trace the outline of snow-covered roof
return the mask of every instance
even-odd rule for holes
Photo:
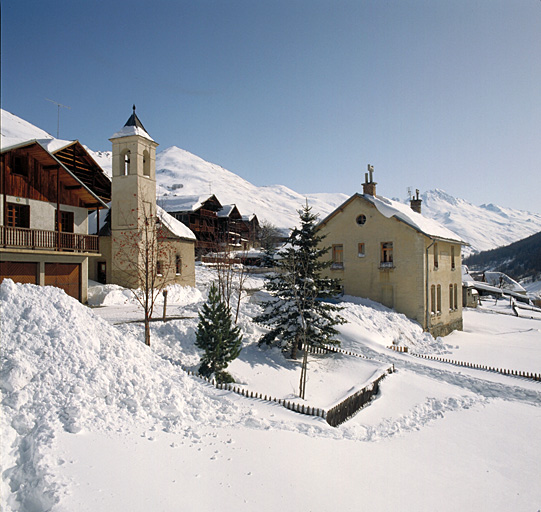
[[[418,231],[428,236],[458,242],[462,244],[467,244],[467,242],[461,240],[459,236],[438,222],[412,210],[410,206],[404,204],[381,196],[373,196],[369,194],[364,194],[364,199],[375,205],[379,212],[387,218],[394,217],[412,227]]]
[[[452,241],[464,245],[468,245],[466,241],[461,240],[459,236],[435,220],[427,218],[411,209],[411,207],[397,201],[386,198],[382,196],[373,196],[369,194],[357,194],[352,196],[335,210],[320,223],[320,225],[325,224],[348,204],[355,199],[359,198],[368,202],[374,205],[380,214],[388,218],[393,217],[408,225],[414,229],[430,238]]]
[[[121,130],[115,133],[109,140],[119,138],[126,137],[134,135],[138,135],[143,137],[149,140],[155,142],[145,130],[139,127],[135,126],[124,126]]]
[[[196,241],[196,236],[189,228],[166,212],[164,209],[157,205],[157,216],[162,224],[164,226],[174,235],[180,238]],[[92,212],[88,218],[88,231],[90,234],[94,234],[98,233],[97,226],[97,212]],[[101,231],[106,225],[108,221],[108,215],[101,212],[99,226],[99,231]],[[108,203],[108,207],[111,208],[111,203]]]
[[[206,195],[202,196],[196,195],[186,195],[184,196],[163,197],[159,199],[166,205],[169,211],[195,211],[202,207],[204,203],[213,197],[213,195]]]
[[[217,216],[222,218],[229,217],[233,211],[236,207],[236,205],[235,204],[231,204],[229,205],[224,205],[221,210],[217,212]]]
[[[110,139],[120,138],[135,135],[141,136],[153,142],[154,141],[150,136],[137,116],[135,112],[135,104],[133,107],[133,113],[128,120],[122,129],[114,134]]]
[[[160,220],[165,227],[173,234],[179,237],[190,240],[196,240],[195,234],[186,226],[181,222],[170,215],[164,209],[157,205],[157,215]]]

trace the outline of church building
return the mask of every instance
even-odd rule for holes
[[[151,138],[136,114],[134,105],[132,114],[122,129],[111,137],[113,158],[112,171],[112,197],[109,215],[99,223],[100,249],[102,257],[97,259],[89,274],[90,278],[103,283],[112,283],[131,288],[139,288],[147,275],[154,276],[168,284],[195,285],[195,236],[191,230],[167,213],[156,204],[156,174],[155,163],[157,143]],[[96,225],[97,217],[91,221]]]

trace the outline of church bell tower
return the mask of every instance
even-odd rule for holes
[[[114,265],[113,274],[117,274],[114,282],[135,288],[138,284],[137,279],[129,274],[134,274],[135,268],[131,272],[128,266],[135,267],[135,260],[129,264],[125,261],[116,261],[118,255],[126,251],[126,245],[132,244],[137,237],[137,233],[142,231],[145,222],[151,219],[155,222],[156,216],[156,185],[155,166],[156,148],[158,144],[152,139],[135,113],[135,104],[132,114],[122,129],[109,139],[112,143],[112,195],[111,210],[112,252]]]

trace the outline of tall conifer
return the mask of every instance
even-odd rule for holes
[[[337,333],[335,326],[345,322],[338,312],[340,308],[325,300],[335,295],[339,285],[339,280],[322,277],[321,272],[333,263],[325,258],[330,248],[321,247],[322,237],[317,230],[317,216],[311,212],[311,208],[307,204],[298,212],[300,217],[300,227],[293,230],[286,245],[280,252],[276,264],[278,272],[269,279],[265,286],[272,296],[265,305],[263,313],[255,318],[256,322],[268,326],[271,330],[261,338],[259,343],[280,344],[284,350],[291,350],[291,357],[296,358],[297,350],[305,340],[308,345],[317,346],[324,344],[340,344],[334,337]]]

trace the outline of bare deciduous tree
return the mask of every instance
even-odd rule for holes
[[[174,275],[174,269],[173,252],[166,242],[165,233],[157,216],[149,204],[143,202],[143,208],[139,211],[138,228],[121,231],[115,235],[116,249],[113,259],[113,264],[117,271],[124,276],[124,282],[128,285],[137,301],[141,306],[144,312],[145,344],[150,346],[150,321],[157,298]]]

